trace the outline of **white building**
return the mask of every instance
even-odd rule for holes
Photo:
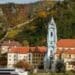
[[[62,39],[58,41],[57,46],[57,50],[55,56],[56,61],[60,56],[61,56],[61,57],[64,61],[66,68],[67,71],[72,70],[74,70],[75,72],[75,39]]]
[[[7,54],[7,67],[14,67],[14,64],[21,60],[24,60],[29,63],[32,64],[32,53],[29,53],[29,47],[16,47],[14,48],[10,48]]]

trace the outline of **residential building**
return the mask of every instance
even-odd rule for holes
[[[44,57],[46,51],[46,47],[44,46],[40,47],[16,47],[10,48],[7,54],[7,67],[14,67],[14,64],[21,60],[24,60],[32,65],[33,65],[34,69],[35,68],[37,67],[38,69],[38,65],[39,67],[43,61],[43,57]]]
[[[62,60],[63,59],[66,66],[66,70],[75,70],[75,39],[62,39],[58,41],[57,46],[57,50],[55,55],[55,59],[58,59],[61,55]]]
[[[42,46],[43,47],[38,46],[36,47],[31,47],[32,55],[33,55],[32,59],[32,63],[34,68],[38,68],[42,66],[43,66],[44,58],[47,48],[48,47]]]
[[[18,42],[17,44],[15,43],[11,44],[4,43],[2,44],[2,48],[3,48],[7,51],[2,51],[4,52],[2,53],[7,52],[7,67],[15,67],[13,65],[19,61],[21,60],[25,60],[26,61],[32,65],[33,65],[34,68],[39,68],[39,66],[43,65],[44,59],[44,57],[47,51],[47,47],[46,46],[42,46],[30,47],[25,47],[21,46]],[[60,55],[62,59],[63,59],[66,66],[66,70],[75,70],[75,39],[62,39],[58,41],[57,44],[57,48],[55,56],[55,60],[57,60],[59,57]]]
[[[30,63],[31,65],[32,61],[32,55],[33,54],[29,53],[29,47],[12,47],[14,48],[10,48],[8,52],[7,57],[8,58],[7,61],[7,67],[14,67],[14,64],[20,61],[21,60],[25,60],[25,61]]]
[[[47,51],[47,47],[43,46],[29,47],[15,46],[11,45],[9,49],[8,48],[7,57],[7,66],[9,67],[13,67],[14,64],[21,60],[24,60],[33,65],[34,68],[38,68],[39,66],[43,65],[44,57]],[[57,60],[61,55],[62,60],[63,59],[66,66],[66,70],[68,71],[69,70],[75,70],[75,39],[62,39],[58,41],[57,44],[57,48],[55,56],[55,60]]]

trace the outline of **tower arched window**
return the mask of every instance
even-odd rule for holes
[[[51,32],[51,38],[53,36],[53,32]]]

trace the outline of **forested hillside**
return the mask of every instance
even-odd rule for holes
[[[45,2],[47,1],[32,3],[34,4],[12,4],[14,3],[8,4],[0,5],[0,10],[1,8],[0,13],[1,13],[0,16],[0,39],[2,39],[8,31],[8,35],[4,38],[4,40],[8,39],[12,40],[16,40],[20,42],[24,45],[27,46],[27,45],[34,46],[41,45],[39,46],[44,45],[46,45],[47,30],[48,22],[50,21],[51,17],[52,16],[53,16],[57,25],[58,39],[58,40],[64,38],[75,38],[75,1],[73,0],[68,0],[61,3],[62,2]],[[24,25],[21,25],[23,26],[17,28],[17,27],[14,26],[19,26],[17,25],[20,24],[21,24],[24,23]],[[28,20],[35,18],[34,20],[30,21]],[[27,22],[25,21],[29,21],[29,22],[25,24],[24,22]],[[13,29],[10,28],[12,28],[15,27],[15,28]],[[12,29],[10,31],[9,28],[10,29]]]

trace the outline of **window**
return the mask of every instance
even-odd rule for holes
[[[51,32],[51,38],[53,36],[53,32]]]
[[[11,55],[8,56],[11,57]]]
[[[8,60],[11,61],[11,59]]]
[[[14,58],[14,61],[18,60]]]
[[[17,59],[17,57],[18,56],[14,55],[14,59]]]
[[[29,60],[31,60],[31,54],[29,54]]]
[[[69,55],[69,58],[71,58],[71,55]]]

